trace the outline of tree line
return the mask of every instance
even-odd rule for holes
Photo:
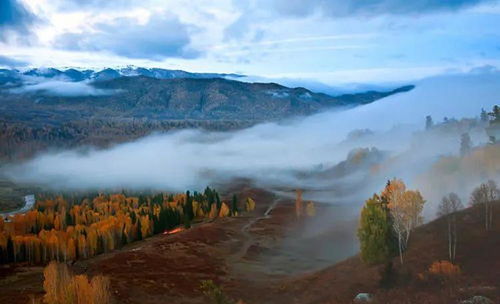
[[[401,264],[403,264],[404,253],[408,246],[411,233],[416,227],[422,223],[422,218],[421,214],[425,201],[419,191],[407,190],[403,181],[399,179],[394,179],[387,182],[386,186],[380,194],[375,194],[365,202],[361,212],[359,225],[357,234],[360,242],[361,257],[364,262],[373,264],[389,262],[393,257],[399,255]],[[458,238],[456,213],[464,207],[460,199],[455,193],[450,193],[443,197],[438,207],[437,216],[446,218],[447,229],[448,256],[451,263],[455,262]],[[494,202],[500,199],[500,192],[495,182],[491,180],[474,189],[470,197],[470,205],[484,208],[484,223],[487,231],[492,229]]]
[[[173,194],[161,193],[145,195],[129,196],[125,193],[111,194],[61,195],[54,197],[43,194],[38,195],[33,209],[23,214],[17,214],[6,219],[0,217],[0,263],[28,262],[32,264],[43,264],[53,260],[63,262],[89,258],[102,253],[111,251],[127,244],[174,228],[180,225],[190,228],[192,220],[210,219],[238,215],[238,201],[235,195],[231,203],[222,201],[217,191],[208,187],[202,192]],[[250,212],[255,206],[255,202],[247,199],[246,208]]]

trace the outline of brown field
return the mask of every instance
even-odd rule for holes
[[[410,247],[406,254],[404,267],[399,266],[398,258],[393,261],[398,274],[391,289],[383,289],[379,286],[380,266],[369,266],[362,263],[357,256],[342,260],[357,250],[353,240],[356,222],[338,219],[335,224],[324,226],[320,233],[311,233],[310,228],[318,224],[310,219],[296,220],[294,204],[290,201],[260,190],[244,189],[240,198],[251,196],[257,201],[257,208],[253,213],[231,218],[196,224],[190,229],[173,235],[159,235],[128,245],[122,249],[87,260],[76,262],[71,267],[75,273],[102,274],[110,276],[113,295],[116,303],[207,303],[199,289],[200,281],[210,279],[221,285],[229,297],[249,303],[350,303],[358,292],[369,292],[375,294],[375,303],[456,303],[473,295],[484,295],[500,304],[500,292],[498,284],[500,277],[500,220],[495,221],[493,231],[485,232],[481,221],[482,209],[475,208],[462,211],[459,216],[460,246],[457,253],[457,261],[462,269],[462,275],[454,282],[436,282],[429,279],[419,279],[417,275],[425,273],[431,263],[436,260],[447,259],[447,248],[444,220],[438,220],[417,229],[412,237]],[[0,303],[28,303],[32,294],[39,298],[42,294],[42,267],[25,267],[19,265],[15,268],[0,268]],[[317,205],[318,218],[332,211],[333,206]],[[271,205],[273,209],[265,215]]]

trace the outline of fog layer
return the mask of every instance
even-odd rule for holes
[[[344,111],[327,112],[282,123],[266,123],[239,131],[222,133],[187,130],[163,134],[155,134],[129,143],[121,144],[107,150],[73,150],[42,154],[24,163],[3,168],[9,177],[21,182],[32,182],[58,188],[148,188],[183,191],[187,189],[198,189],[240,177],[253,179],[257,185],[272,188],[308,187],[325,190],[325,195],[316,199],[331,202],[341,203],[361,200],[361,196],[382,188],[387,178],[398,176],[405,178],[411,187],[415,176],[419,175],[429,168],[438,155],[455,154],[459,151],[459,134],[433,138],[424,146],[415,145],[413,132],[423,129],[425,117],[430,114],[436,122],[446,118],[476,117],[482,108],[489,109],[500,99],[500,71],[483,70],[465,74],[447,75],[423,80],[417,83],[415,89],[407,93],[394,95],[371,104]],[[396,159],[379,171],[375,180],[361,185],[357,195],[336,191],[332,188],[360,181],[364,171],[337,179],[313,178],[301,178],[296,172],[312,172],[333,166],[347,158],[348,152],[357,147],[375,147]],[[371,129],[373,134],[354,139],[347,137],[353,129]],[[487,141],[486,134],[478,132],[472,135],[474,144],[483,144]]]

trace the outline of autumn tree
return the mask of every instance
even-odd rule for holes
[[[107,304],[111,303],[110,283],[108,278],[99,275],[93,277],[90,281],[86,275],[72,275],[69,270],[66,264],[62,264],[52,261],[44,270],[44,281],[43,286],[45,291],[44,302],[48,304]]]
[[[457,239],[456,218],[456,212],[463,208],[463,205],[459,197],[455,193],[451,193],[444,197],[443,197],[439,206],[438,213],[437,215],[441,217],[446,217],[447,224],[448,228],[448,244],[449,258],[451,262],[454,262],[456,254]]]
[[[57,263],[53,261],[44,269],[44,281],[43,286],[46,293],[44,297],[44,302],[48,304],[59,304],[74,303],[75,299],[74,288],[67,288],[72,285],[72,277],[66,265]]]
[[[218,216],[218,212],[217,205],[218,204],[214,203],[212,204],[211,205],[211,206],[208,217],[211,219],[213,219],[217,217]]]
[[[392,221],[393,229],[397,236],[398,240],[398,246],[401,264],[403,264],[403,253],[406,249],[408,244],[411,232],[414,228],[422,222],[421,214],[425,201],[422,197],[419,191],[406,190],[406,186],[402,180],[396,179],[392,179],[388,184],[384,190],[383,194],[387,199]]]
[[[248,197],[245,204],[245,210],[248,212],[250,212],[254,210],[256,205],[255,201],[252,198]]]
[[[94,301],[95,304],[107,304],[111,303],[110,285],[110,281],[109,278],[99,275],[93,277],[90,283]]]
[[[149,194],[140,193],[140,195],[127,197],[125,193],[109,194],[90,193],[78,197],[63,195],[52,197],[48,194],[39,194],[32,211],[11,216],[6,223],[0,216],[0,263],[27,262],[34,264],[43,263],[54,260],[59,261],[70,261],[89,258],[101,253],[111,251],[132,241],[136,241],[178,226],[182,224],[189,225],[193,217],[202,218],[232,215],[226,202],[223,208],[218,193],[214,190],[207,187],[204,193],[168,194],[161,193]],[[237,210],[233,205],[232,214],[236,214]]]
[[[473,190],[470,200],[470,204],[478,206],[483,205],[485,209],[485,229],[490,230],[492,226],[493,218],[493,201],[497,200],[500,196],[500,192],[494,180],[490,180],[486,183],[483,183]]]
[[[230,209],[227,205],[227,204],[223,202],[221,203],[221,207],[219,213],[219,215],[217,216],[222,217],[226,217],[230,215]]]
[[[314,217],[316,214],[316,209],[314,203],[312,201],[308,201],[310,202],[307,202],[305,210],[308,217]]]
[[[296,200],[295,204],[296,214],[297,218],[300,218],[302,216],[303,210],[302,191],[301,189],[300,189],[296,189]]]

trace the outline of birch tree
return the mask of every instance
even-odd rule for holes
[[[446,217],[448,230],[448,246],[449,258],[451,262],[454,262],[456,255],[457,238],[456,219],[456,212],[463,208],[463,204],[457,194],[453,193],[449,193],[448,195],[442,198],[438,211],[437,215],[441,217]]]
[[[382,196],[385,197],[388,202],[388,206],[389,208],[392,221],[392,225],[393,229],[397,236],[398,242],[398,248],[401,264],[403,264],[403,246],[404,220],[404,209],[402,203],[402,196],[406,189],[406,185],[404,184],[402,180],[394,179],[389,181],[386,187],[382,193]]]
[[[425,201],[419,191],[406,190],[406,186],[402,180],[394,179],[388,183],[382,195],[386,197],[388,201],[388,205],[392,219],[392,223],[394,231],[397,235],[399,252],[401,264],[403,264],[403,253],[407,248],[412,230],[422,222],[421,212],[422,212]]]
[[[487,183],[483,183],[476,188],[474,190],[471,195],[470,202],[471,205],[484,205],[485,217],[485,228],[487,231],[491,229],[493,220],[493,201],[499,199],[500,193],[496,184],[494,180],[489,180]]]

